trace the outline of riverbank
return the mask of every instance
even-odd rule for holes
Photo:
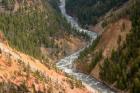
[[[76,71],[73,67],[73,63],[78,57],[80,52],[82,51],[91,44],[90,42],[89,45],[85,46],[85,48],[81,49],[75,53],[62,59],[56,64],[58,68],[71,75],[72,75],[79,80],[80,80],[84,83],[85,83],[87,87],[89,87],[94,90],[98,90],[97,91],[99,90],[102,93],[115,93],[111,90],[105,85],[101,83],[94,78],[90,76],[83,73],[80,73]],[[91,39],[92,42],[97,38],[97,34],[91,31],[86,30],[81,28],[78,24],[71,16],[67,15],[65,8],[65,0],[61,0],[60,2],[60,6],[59,7],[63,16],[64,16],[71,25],[74,28],[81,32],[83,32],[87,34],[91,37],[92,41]],[[94,92],[96,91],[92,91]]]

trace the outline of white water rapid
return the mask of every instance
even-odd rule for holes
[[[72,75],[79,80],[81,80],[83,84],[84,84],[87,89],[88,89],[93,93],[114,93],[113,90],[112,90],[108,87],[94,78],[89,75],[87,75],[83,73],[81,73],[77,71],[73,68],[73,63],[78,57],[80,52],[84,50],[84,48],[83,48],[69,56],[66,57],[60,60],[56,65],[59,69],[61,69],[65,72],[71,75]],[[63,16],[64,16],[71,25],[74,28],[81,32],[84,32],[88,34],[91,38],[91,42],[90,44],[85,47],[87,47],[97,38],[97,34],[95,33],[81,28],[78,24],[74,19],[74,18],[70,16],[66,13],[65,6],[65,0],[60,0],[60,5],[59,7]]]

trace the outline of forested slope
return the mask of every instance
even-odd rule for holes
[[[126,41],[122,46],[118,47],[118,49],[117,51],[113,51],[112,54],[111,58],[109,58],[105,59],[103,67],[101,67],[101,72],[100,74],[102,79],[108,82],[108,83],[112,83],[112,84],[116,82],[116,87],[120,88],[121,89],[126,89],[131,90],[128,92],[135,93],[139,93],[140,91],[140,57],[140,32],[139,34],[140,28],[140,11],[139,9],[140,7],[138,2],[133,8],[133,11],[131,13],[132,29],[130,33],[128,35],[126,39]],[[108,68],[110,69],[105,69]]]
[[[84,46],[85,43],[81,43],[81,41],[84,42],[87,37],[85,34],[77,32],[78,31],[73,30],[63,17],[61,16],[57,9],[52,3],[45,0],[0,0],[0,93],[29,93],[89,93],[89,91],[82,85],[81,81],[77,80],[71,76],[67,75],[61,70],[57,69],[53,62],[58,61],[58,59],[74,52],[80,48]]]
[[[140,4],[139,0],[128,0],[131,2],[128,6],[126,2],[125,8],[127,8],[126,12],[122,11],[120,9],[119,14],[123,14],[123,16],[114,15],[118,17],[118,18],[113,17],[113,13],[112,11],[112,15],[107,18],[111,17],[114,21],[107,23],[103,28],[104,31],[96,41],[94,41],[92,45],[88,48],[87,48],[82,52],[81,52],[79,57],[75,65],[79,71],[89,74],[90,74],[100,80],[101,80],[112,87],[123,93],[139,93],[140,91],[140,70],[139,72],[140,64],[139,66],[140,58],[140,50],[139,52],[140,46],[140,37],[139,33],[140,21],[140,14],[139,7],[140,9]],[[87,12],[86,14],[93,12],[91,7],[88,9],[92,12],[86,10]],[[77,16],[73,11],[67,11],[70,13]],[[123,8],[123,5],[119,7],[116,7],[116,11],[120,8]],[[86,0],[85,1],[83,0],[83,8],[85,2],[86,4]],[[97,20],[98,20],[97,17],[92,17]],[[91,0],[90,4],[94,0]],[[105,14],[108,13],[106,10]],[[110,2],[108,0],[103,0]],[[99,11],[101,10],[103,9],[99,9]],[[88,22],[84,22],[87,23],[88,25]],[[90,15],[95,15],[93,14],[92,14]]]
[[[72,15],[73,15],[78,18],[78,22],[83,26],[91,24],[94,24],[92,25],[96,24],[99,18],[100,17],[104,15],[105,15],[105,13],[109,11],[109,10],[114,8],[114,9],[118,7],[128,0],[66,0],[66,8],[68,13]]]
[[[10,45],[11,46],[25,53],[40,59],[47,59],[46,55],[53,57],[52,59],[58,59],[58,58],[68,54],[68,53],[66,49],[68,48],[72,49],[72,47],[66,43],[75,41],[70,38],[74,38],[75,35],[81,38],[83,38],[78,35],[78,33],[73,33],[74,29],[73,31],[70,26],[63,17],[61,17],[60,13],[55,10],[46,0],[2,0],[1,4],[0,5],[2,10],[0,16],[0,32],[1,30],[4,34]],[[44,49],[43,54],[41,50],[41,49]],[[75,38],[76,40],[79,38]],[[77,47],[75,50],[78,49]],[[65,47],[63,46],[64,44],[65,46]],[[48,54],[46,54],[47,51]],[[45,56],[43,55],[44,53],[45,55]]]

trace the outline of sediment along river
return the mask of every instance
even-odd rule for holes
[[[84,49],[81,49],[78,51],[72,54],[71,55],[64,58],[59,61],[56,65],[58,68],[71,75],[72,75],[79,80],[81,80],[83,84],[84,84],[86,88],[90,90],[91,92],[96,93],[114,93],[114,91],[104,84],[100,82],[91,76],[89,75],[87,75],[83,73],[81,73],[77,71],[73,68],[73,63],[78,57],[80,52],[84,50],[86,48],[82,48]],[[80,27],[76,21],[75,21],[73,17],[69,16],[66,12],[65,5],[65,0],[60,0],[60,4],[59,7],[63,16],[64,16],[71,25],[72,27],[76,29],[80,32],[84,32],[88,34],[91,38],[91,43],[90,41],[89,45],[88,45],[84,47],[88,47],[93,41],[94,44],[94,40],[97,38],[97,34],[91,31],[89,31]]]

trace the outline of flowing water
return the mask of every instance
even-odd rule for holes
[[[84,85],[91,91],[94,93],[114,93],[114,91],[112,90],[107,86],[97,80],[91,76],[89,75],[87,75],[83,73],[81,73],[75,70],[73,66],[73,62],[78,58],[80,52],[84,50],[84,48],[83,48],[69,56],[66,57],[60,60],[56,65],[59,69],[61,69],[65,72],[71,75],[72,75],[79,80],[81,80]],[[72,27],[76,29],[80,32],[84,32],[88,34],[91,38],[91,42],[90,44],[85,47],[87,47],[97,38],[97,34],[95,33],[81,28],[78,24],[74,19],[74,18],[70,16],[66,13],[65,6],[65,0],[60,0],[60,5],[59,7],[63,16],[64,16],[71,25]]]

